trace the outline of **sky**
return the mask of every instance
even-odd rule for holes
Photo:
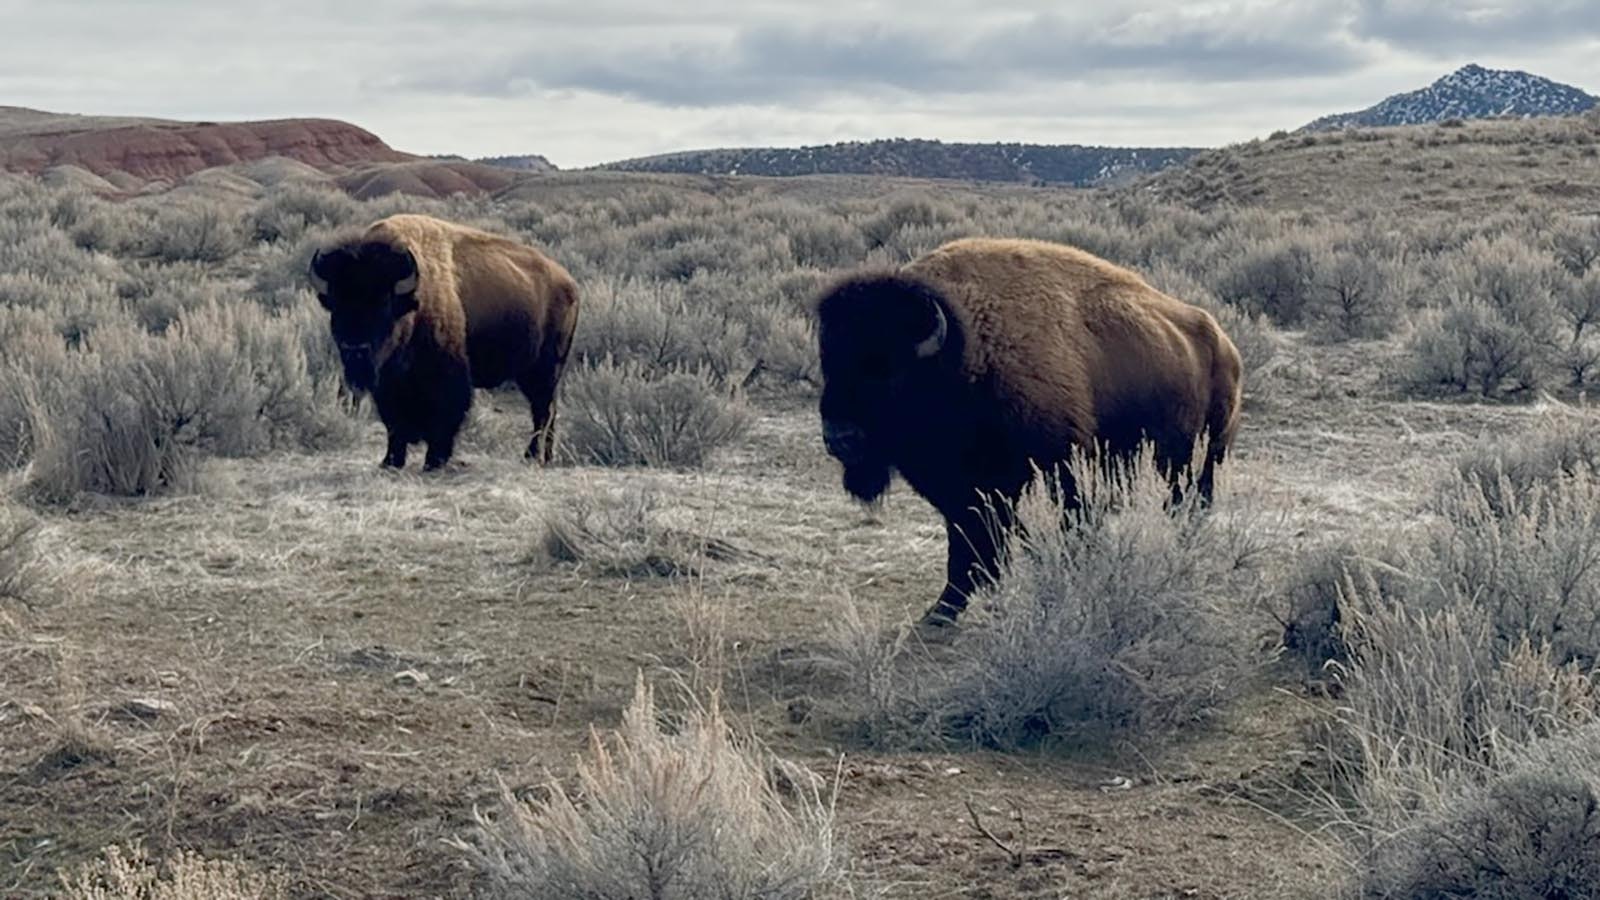
[[[629,0],[342,3],[297,1],[239,4],[219,0],[0,0],[0,104],[64,112],[211,120],[317,116],[350,120],[406,151],[474,156],[540,153],[564,169],[674,150],[712,147],[811,144],[890,137],[1140,146],[1218,146],[1300,126],[1323,114],[1353,110],[1428,83],[1466,63],[1526,70],[1600,94],[1600,0],[1257,0],[1015,3],[1001,0],[707,0]]]

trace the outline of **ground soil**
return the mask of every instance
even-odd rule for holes
[[[349,453],[213,463],[200,495],[133,502],[83,500],[73,508],[42,510],[46,554],[57,580],[30,605],[0,612],[0,896],[44,895],[56,876],[111,843],[142,839],[156,856],[182,846],[284,870],[299,897],[461,897],[472,891],[472,872],[446,840],[470,830],[474,808],[494,806],[500,780],[522,788],[569,775],[591,727],[615,724],[640,672],[650,679],[716,678],[734,716],[778,751],[837,781],[841,834],[862,876],[892,898],[1201,898],[1326,896],[1343,872],[1340,855],[1301,813],[1297,786],[1314,763],[1304,727],[1328,709],[1287,665],[1268,669],[1260,685],[1202,729],[1160,740],[1024,752],[887,753],[856,745],[808,711],[827,701],[806,663],[842,593],[891,619],[917,614],[940,587],[943,530],[927,505],[901,487],[880,511],[864,511],[846,498],[818,440],[813,410],[802,400],[764,401],[753,433],[703,474],[524,466],[519,459],[525,412],[514,395],[483,395],[461,466],[441,475],[380,473],[381,436],[375,428]],[[1292,334],[1254,387],[1234,466],[1283,500],[1297,543],[1415,523],[1449,457],[1482,433],[1512,433],[1538,408],[1401,401],[1381,382],[1388,345],[1315,346]],[[552,561],[543,548],[548,520],[583,498],[648,490],[679,527],[739,551],[689,577],[614,574],[601,564]],[[709,670],[702,626],[712,608],[720,651]],[[1263,616],[1259,633],[1268,644],[1278,624]]]

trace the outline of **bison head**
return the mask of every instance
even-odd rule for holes
[[[418,268],[410,251],[381,241],[346,245],[318,252],[310,262],[309,277],[321,303],[330,313],[332,334],[338,348],[349,385],[358,390],[371,390],[375,385],[381,356],[398,320],[417,309]]]
[[[818,304],[819,346],[824,384],[820,405],[824,441],[829,453],[844,465],[844,488],[862,501],[872,502],[888,488],[896,455],[896,441],[906,434],[905,417],[922,405],[931,374],[949,357],[949,324],[944,302],[931,284],[896,274],[852,278],[831,289]]]

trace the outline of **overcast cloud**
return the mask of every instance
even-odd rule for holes
[[[1292,0],[1285,2],[1152,0],[1135,4],[998,3],[979,0],[818,0],[802,3],[725,0],[678,6],[642,0],[409,2],[337,7],[307,0],[245,5],[189,0],[0,0],[0,103],[60,111],[205,119],[322,116],[347,118],[409,152],[479,155],[539,152],[565,167],[693,147],[827,142],[890,136],[1129,145],[1213,145],[1256,137],[1423,85],[1467,62],[1528,70],[1600,93],[1600,0]]]

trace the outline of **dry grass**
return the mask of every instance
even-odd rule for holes
[[[158,202],[112,205],[30,185],[0,196],[0,452],[15,481],[43,474],[50,433],[75,429],[101,346],[123,334],[138,371],[160,375],[152,397],[201,396],[231,441],[189,443],[193,492],[118,499],[90,491],[28,511],[44,521],[24,555],[77,573],[74,589],[33,588],[34,599],[0,614],[0,813],[1,895],[33,896],[56,888],[54,875],[142,837],[158,858],[190,850],[282,873],[293,896],[469,896],[475,877],[445,840],[463,836],[508,784],[518,804],[493,819],[515,838],[517,816],[604,834],[570,764],[596,724],[608,730],[631,703],[635,671],[724,696],[723,723],[818,771],[835,772],[841,714],[859,722],[829,810],[852,867],[882,876],[889,897],[1038,896],[1302,896],[1334,889],[1326,851],[1277,818],[1230,800],[1246,789],[1278,809],[1307,752],[1298,725],[1322,706],[1283,696],[1298,680],[1234,663],[1257,660],[1272,619],[1259,610],[1302,565],[1285,550],[1438,524],[1438,478],[1481,435],[1528,435],[1540,409],[1405,399],[1380,375],[1407,368],[1407,340],[1428,311],[1451,306],[1433,287],[1464,262],[1463,284],[1530,253],[1558,287],[1584,283],[1583,222],[1553,217],[1492,195],[1499,215],[1386,214],[1391,199],[1329,218],[1241,207],[1201,213],[1141,196],[853,179],[713,180],[599,174],[542,177],[493,200],[355,202],[298,188],[221,202],[248,236],[227,259],[207,262],[203,229],[169,244],[174,261],[145,256]],[[1293,501],[1288,521],[1248,527],[1250,505],[1225,498],[1206,522],[1124,509],[1112,526],[1037,546],[993,607],[1036,612],[1082,653],[1067,654],[979,609],[955,644],[926,648],[897,623],[926,607],[941,586],[944,532],[928,505],[901,489],[867,512],[849,503],[817,439],[808,297],[836,266],[900,260],[963,232],[1077,241],[1215,309],[1253,361],[1235,473]],[[243,371],[324,385],[337,377],[321,318],[296,275],[319,234],[413,207],[533,240],[577,273],[592,298],[574,370],[611,354],[660,374],[688,364],[722,397],[741,395],[751,425],[690,472],[520,465],[525,406],[483,393],[462,467],[427,477],[376,471],[381,432],[320,394],[278,390],[251,375],[199,393],[186,380],[234,368],[159,364],[160,358],[244,357]],[[1496,637],[1491,653],[1460,654],[1509,687],[1472,707],[1499,711],[1501,733],[1549,734],[1580,684],[1534,643]],[[1262,291],[1217,299],[1246,256],[1282,237],[1307,249],[1309,280],[1272,307],[1312,332],[1275,332]],[[1550,486],[1520,526],[1481,533],[1512,551],[1584,525],[1580,504],[1553,503]],[[1054,690],[1023,694],[993,684],[957,697],[939,692],[965,674],[1017,671]],[[1041,697],[1048,726],[1080,737],[1034,753],[988,752],[970,743],[1025,744]],[[301,425],[328,413],[351,430],[349,448],[318,450]],[[1389,288],[1368,329],[1362,273],[1342,270],[1366,253]],[[1223,533],[1273,535],[1275,551],[1239,568]],[[1560,295],[1552,321],[1564,342],[1586,314],[1582,294]],[[945,702],[906,736],[904,702],[919,689]],[[224,299],[247,327],[190,333]],[[1570,362],[1554,345],[1540,383],[1568,391]],[[1028,584],[1069,588],[1089,602],[1046,606]],[[1060,559],[1076,540],[1123,567]],[[685,733],[665,726],[639,744],[682,750]],[[569,791],[566,819],[544,805],[550,780]],[[601,743],[618,780],[630,771],[616,740]],[[1462,259],[1475,237],[1511,253]],[[565,563],[536,565],[549,533]],[[1393,680],[1448,671],[1417,660]],[[1095,741],[1102,719],[1129,741]],[[938,752],[881,750],[891,738]],[[1220,665],[1181,683],[1202,657]],[[1098,657],[1123,668],[1071,666]]]
[[[480,817],[476,840],[465,845],[485,874],[495,895],[559,898],[658,898],[662,900],[819,900],[853,895],[834,835],[834,799],[810,772],[777,759],[747,740],[735,739],[717,701],[692,708],[668,730],[651,691],[640,678],[619,730],[607,741],[591,731],[588,758],[577,763],[577,787],[571,792],[557,780],[547,784],[543,799],[523,800],[504,788],[498,819]],[[791,796],[781,795],[776,778],[781,777]]]
[[[1463,896],[1489,898],[1584,897],[1600,893],[1600,857],[1596,851],[1600,829],[1600,784],[1593,751],[1596,729],[1591,725],[1559,738],[1541,740],[1525,748],[1483,783],[1459,785],[1447,800],[1386,842],[1370,861],[1360,883],[1360,895],[1369,898]]]
[[[1328,749],[1349,795],[1327,797],[1333,820],[1346,835],[1357,863],[1362,896],[1428,896],[1464,891],[1473,896],[1548,896],[1529,885],[1569,883],[1583,896],[1596,887],[1594,870],[1575,878],[1566,865],[1590,866],[1586,856],[1560,836],[1570,826],[1565,805],[1548,801],[1593,790],[1586,786],[1572,795],[1573,771],[1534,764],[1550,740],[1567,740],[1600,719],[1600,696],[1590,675],[1524,638],[1508,646],[1498,637],[1487,613],[1466,598],[1433,612],[1415,610],[1386,596],[1373,580],[1358,573],[1346,581],[1345,628],[1353,659],[1340,677],[1346,694]],[[1494,859],[1517,860],[1501,868]]]
[[[107,847],[100,859],[85,864],[72,873],[60,873],[62,889],[60,896],[69,900],[274,900],[288,896],[284,879],[254,871],[235,861],[206,859],[198,854],[183,852],[160,864],[150,859],[142,846],[136,844],[126,850],[115,845]]]
[[[6,501],[0,499],[0,602],[7,604],[31,599],[44,576],[37,545],[38,519]]]
[[[684,516],[671,516],[669,501],[659,485],[636,485],[613,491],[600,488],[577,496],[550,515],[541,547],[551,560],[604,576],[625,578],[694,576],[702,574],[707,563],[760,563],[761,556],[723,539],[699,533],[684,525],[671,522]]]

